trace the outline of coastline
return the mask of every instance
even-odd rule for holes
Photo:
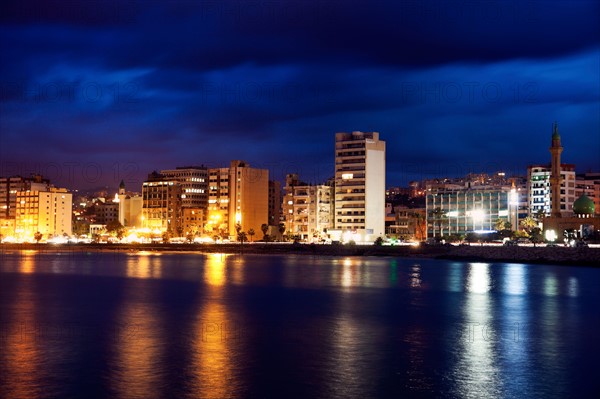
[[[59,245],[49,244],[5,244],[0,244],[0,254],[24,250],[31,250],[51,253],[58,252],[129,252],[184,253],[188,252],[201,253],[260,254],[299,254],[319,256],[387,256],[417,258],[429,258],[477,262],[507,262],[600,267],[600,248],[535,247],[513,247],[472,245],[468,246],[438,245],[402,246],[365,246],[293,244],[264,243],[196,244],[66,244]]]

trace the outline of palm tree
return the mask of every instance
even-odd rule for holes
[[[240,231],[237,236],[239,242],[242,243],[246,241],[247,241],[247,236],[245,232],[241,231]]]
[[[285,224],[283,223],[279,223],[278,230],[282,237],[286,230]]]
[[[34,234],[34,238],[37,244],[38,243],[39,243],[43,236],[43,234],[38,231]]]
[[[529,234],[533,229],[537,227],[538,224],[536,220],[531,216],[527,216],[527,217],[522,220],[521,220],[520,224],[524,231],[525,231]]]
[[[252,229],[249,229],[247,233],[250,238],[251,243],[253,241],[252,237],[256,234],[255,233],[254,229],[250,228]]]
[[[424,229],[425,227],[423,224],[424,219],[422,214],[419,212],[414,212],[410,213],[411,217],[416,219],[416,221],[415,238],[420,241],[425,239],[425,233]]]
[[[534,227],[531,231],[530,236],[530,241],[533,243],[534,247],[535,247],[537,243],[541,243],[543,241],[543,237],[541,231],[542,230],[538,227]]]
[[[505,229],[505,222],[503,219],[499,218],[498,218],[495,223],[495,228],[497,231],[501,231]]]
[[[261,230],[263,234],[263,239],[265,239],[268,231],[269,227],[267,223],[263,223],[261,226]]]
[[[545,213],[543,209],[538,209],[535,214],[535,219],[538,221],[542,221],[545,216]]]

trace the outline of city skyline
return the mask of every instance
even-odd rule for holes
[[[72,188],[117,187],[122,180],[136,192],[150,171],[189,165],[226,166],[231,159],[244,159],[282,182],[286,173],[295,173],[316,184],[334,175],[334,133],[373,130],[385,137],[387,145],[387,186],[404,186],[412,180],[503,170],[510,174],[526,174],[528,164],[549,164],[548,139],[554,121],[558,121],[564,149],[563,162],[575,164],[578,172],[600,169],[600,101],[598,3],[544,3],[492,2],[481,5],[466,3],[392,3],[340,2],[312,3],[176,2],[170,6],[157,1],[148,6],[135,2],[69,4],[36,2],[2,4],[0,49],[3,53],[0,107],[0,176],[42,174],[60,186]]]

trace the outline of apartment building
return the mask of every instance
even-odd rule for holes
[[[376,237],[385,235],[385,165],[386,159],[385,142],[379,139],[379,132],[362,132],[356,131],[351,133],[337,133],[335,139],[335,216],[334,221],[335,233],[341,237],[351,235],[351,239],[357,241],[373,241]]]
[[[285,220],[286,231],[294,236],[298,236],[301,240],[311,242],[318,242],[323,240],[328,236],[328,232],[333,226],[333,187],[326,185],[311,185],[304,182],[300,181],[297,174],[288,174],[286,177],[286,184],[284,188],[284,196],[282,204]]]

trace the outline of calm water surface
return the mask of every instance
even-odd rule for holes
[[[361,398],[398,397],[514,398],[589,397],[600,391],[598,371],[600,328],[600,269],[520,264],[469,263],[423,259],[197,254],[35,252],[0,253],[0,398],[86,397],[135,398],[183,397],[194,398],[256,397],[261,398]]]

